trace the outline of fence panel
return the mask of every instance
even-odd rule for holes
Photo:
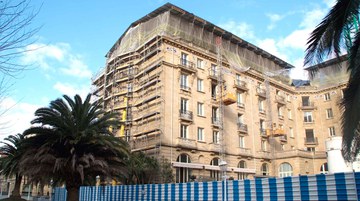
[[[351,172],[349,173],[340,173],[325,175],[324,174],[307,176],[303,175],[283,178],[257,178],[253,180],[233,181],[227,181],[225,186],[224,181],[215,182],[200,182],[161,184],[133,185],[107,186],[88,186],[80,188],[80,201],[124,201],[131,200],[140,201],[171,200],[188,201],[192,200],[196,201],[201,200],[207,201],[224,200],[226,192],[227,200],[232,201],[268,200],[273,201],[302,200],[360,200],[360,173]],[[63,188],[55,188],[54,201],[66,201],[66,190]]]

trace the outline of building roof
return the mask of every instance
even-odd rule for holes
[[[110,55],[118,46],[123,38],[130,28],[134,27],[141,23],[145,22],[165,12],[170,11],[172,14],[177,15],[184,19],[192,22],[200,26],[204,27],[204,29],[214,33],[214,34],[219,36],[236,44],[251,51],[255,52],[255,53],[271,60],[280,66],[284,68],[293,68],[294,66],[273,55],[262,49],[250,43],[227,31],[201,18],[178,7],[170,3],[167,3],[160,7],[131,24],[126,30],[112,47],[109,51],[106,56]]]
[[[336,57],[334,58],[323,62],[312,66],[310,66],[304,69],[305,70],[310,71],[316,69],[324,68],[332,65],[338,64],[348,59],[348,55],[346,54],[344,55],[343,55],[338,58]]]

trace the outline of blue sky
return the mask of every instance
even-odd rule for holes
[[[6,125],[4,129],[0,129],[0,139],[12,134],[21,132],[30,126],[30,121],[34,118],[33,114],[36,109],[42,106],[48,106],[49,102],[65,94],[72,96],[76,94],[86,95],[90,90],[91,77],[105,65],[105,55],[116,41],[131,23],[166,3],[166,1],[158,0],[134,0],[130,1],[108,0],[101,1],[97,0],[64,0],[60,1],[50,0],[32,0],[30,3],[33,8],[41,8],[31,27],[42,27],[35,37],[37,41],[26,49],[36,49],[36,51],[27,52],[18,60],[23,64],[32,64],[32,69],[23,72],[16,78],[9,78],[13,84],[9,92],[9,96],[0,104],[2,110],[9,109],[6,114],[1,116],[0,123]],[[333,0],[298,0],[284,1],[254,0],[209,0],[205,1],[197,0],[178,0],[169,2],[221,27],[298,67],[291,75],[295,78],[303,78],[304,74],[301,69],[306,41],[309,34],[327,13],[334,2]]]

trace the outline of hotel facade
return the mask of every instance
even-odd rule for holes
[[[318,77],[310,82],[291,80],[288,73],[293,66],[271,54],[197,16],[171,4],[166,4],[131,24],[106,55],[106,65],[92,80],[94,87],[93,92],[104,104],[105,110],[118,112],[121,120],[121,127],[115,129],[116,135],[125,139],[130,143],[132,151],[142,151],[156,157],[164,157],[171,162],[177,182],[187,182],[193,174],[198,181],[221,180],[219,165],[221,160],[227,161],[227,175],[236,179],[273,176],[279,177],[323,173],[327,171],[325,140],[333,136],[341,136],[340,113],[339,102],[342,98],[342,90],[346,87],[347,79],[345,68],[345,57],[340,60],[331,60],[309,68],[319,68]],[[341,66],[337,72],[330,71],[335,64]]]

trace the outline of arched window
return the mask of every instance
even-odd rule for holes
[[[291,176],[293,175],[293,171],[292,166],[288,163],[284,162],[286,163],[282,163],[279,168],[279,177],[286,177]]]
[[[220,171],[216,170],[210,170],[210,177],[214,179],[215,180],[219,180],[217,181],[221,180]],[[219,166],[220,160],[219,158],[215,158],[212,160],[211,161],[210,165],[215,166]]]
[[[268,176],[269,174],[269,169],[267,164],[265,163],[263,163],[261,167],[261,174],[264,176]]]
[[[328,174],[328,165],[329,164],[326,163],[322,164],[320,168],[320,172],[323,174]]]
[[[186,167],[177,167],[176,170],[176,182],[181,182],[179,183],[186,182],[189,180],[191,173],[191,169]],[[186,154],[180,154],[177,159],[177,162],[186,163],[191,163],[190,157]]]
[[[238,180],[242,180],[247,179],[248,174],[247,173],[239,172],[238,175]],[[246,161],[242,160],[238,163],[238,168],[247,168]]]

